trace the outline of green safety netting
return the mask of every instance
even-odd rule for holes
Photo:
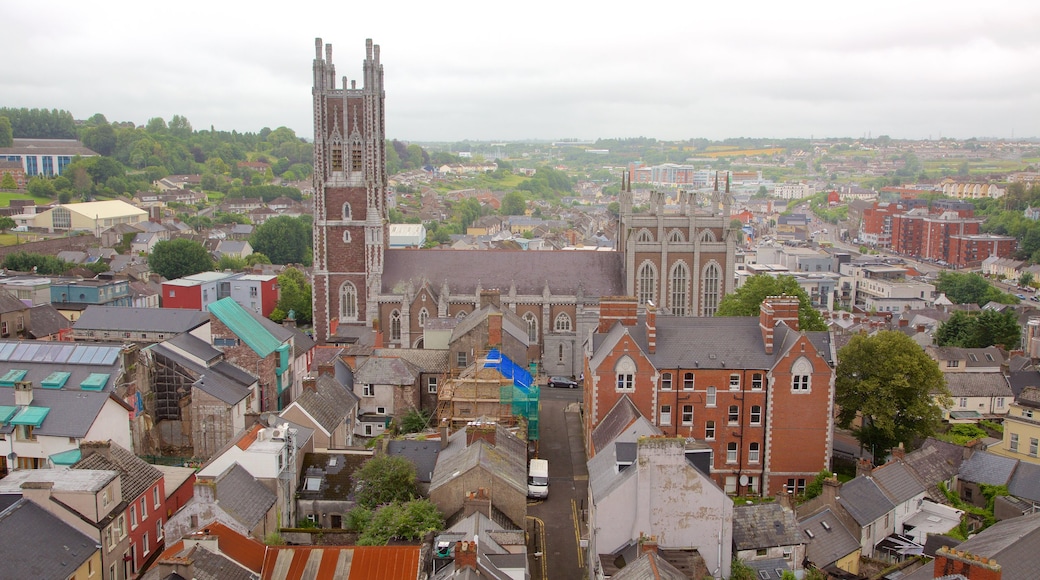
[[[506,378],[512,380],[512,385],[505,385],[500,388],[500,402],[504,405],[510,405],[514,416],[523,417],[527,423],[528,440],[539,440],[539,404],[540,388],[536,385],[530,372],[523,367],[516,364],[497,349],[493,349],[488,353],[484,368],[494,368]]]

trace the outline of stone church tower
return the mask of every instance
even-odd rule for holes
[[[326,45],[323,58],[321,38],[315,41],[316,54],[313,65],[314,159],[313,177],[315,208],[313,235],[314,267],[313,297],[315,338],[323,344],[339,324],[370,324],[376,317],[373,297],[378,295],[388,239],[387,179],[385,158],[383,69],[379,59],[379,47],[367,39],[361,87],[344,77],[338,89],[331,45]]]

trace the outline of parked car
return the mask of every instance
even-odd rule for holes
[[[577,388],[579,385],[577,381],[569,378],[557,376],[551,376],[547,382],[547,386],[553,388]]]

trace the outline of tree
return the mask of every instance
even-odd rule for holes
[[[46,198],[53,198],[58,194],[53,180],[37,175],[30,179],[27,185],[27,190],[33,197]]]
[[[185,238],[179,238],[174,240],[158,242],[154,247],[148,259],[148,263],[152,271],[170,280],[210,270],[213,268],[213,261],[206,249],[199,243]]]
[[[8,172],[4,172],[0,181],[0,189],[9,190],[13,190],[17,189],[17,184],[12,173]]]
[[[1019,278],[1019,285],[1023,287],[1030,287],[1035,278],[1033,273],[1028,271],[1022,273]]]
[[[436,505],[427,499],[417,499],[403,503],[394,503],[383,506],[374,511],[349,518],[356,523],[363,523],[362,527],[356,528],[362,531],[357,540],[357,545],[386,545],[391,539],[410,540],[420,539],[430,532],[441,530],[444,524],[443,517]],[[367,520],[362,519],[364,515],[371,515]]]
[[[17,222],[12,218],[8,216],[0,216],[0,233],[5,233],[9,230],[13,229],[17,226]]]
[[[245,259],[235,255],[225,254],[220,257],[215,266],[216,270],[224,270],[237,271],[242,270],[248,267],[248,265]]]
[[[410,501],[418,496],[416,469],[413,463],[400,456],[380,455],[367,460],[351,477],[354,487],[356,505],[373,508],[383,504]]]
[[[254,250],[265,255],[275,264],[288,264],[297,263],[309,265],[312,259],[311,244],[311,222],[289,216],[277,216],[265,222],[256,228],[250,239],[250,243]]]
[[[758,316],[761,304],[766,297],[784,295],[798,297],[800,303],[799,310],[799,329],[809,331],[826,331],[827,327],[822,315],[813,307],[809,297],[793,276],[785,275],[774,277],[767,274],[758,274],[748,278],[740,288],[723,298],[716,313],[717,316]]]
[[[1017,298],[994,287],[982,276],[977,273],[971,273],[947,271],[942,271],[939,276],[936,283],[936,290],[943,293],[953,302],[963,304],[976,304],[982,307],[990,301],[1008,304],[1013,304],[1018,302]]]
[[[526,202],[525,202],[522,194],[516,191],[505,194],[502,200],[500,210],[500,214],[509,216],[518,215],[524,215],[526,208]]]
[[[951,401],[944,377],[936,362],[932,359],[909,337],[899,331],[881,331],[874,335],[857,334],[839,351],[835,382],[836,394],[835,402],[840,409],[837,420],[840,427],[848,429],[859,416],[863,425],[852,430],[863,448],[870,448],[875,452],[883,452],[902,444],[909,446],[914,440],[934,434],[942,419],[942,408],[950,405]]]
[[[65,272],[70,265],[54,256],[35,253],[21,252],[6,255],[2,263],[2,267],[6,269],[22,272],[33,272],[43,275],[59,275]]]
[[[951,346],[967,348],[982,348],[998,345],[1010,350],[1018,348],[1021,338],[1021,330],[1014,311],[998,312],[994,310],[985,310],[978,313],[959,311],[954,312],[949,319],[940,326],[935,334],[935,343],[940,346]]]
[[[412,408],[402,419],[400,425],[400,431],[404,433],[414,433],[422,431],[427,428],[431,415],[429,411],[423,411]]]
[[[306,274],[295,268],[288,268],[278,276],[279,294],[277,309],[283,313],[283,318],[291,311],[294,315],[296,321],[301,324],[310,324],[312,317],[312,287],[307,281]]]
[[[11,147],[13,144],[13,131],[10,119],[5,116],[0,116],[0,147]]]

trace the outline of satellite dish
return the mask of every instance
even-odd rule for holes
[[[742,486],[747,486],[749,482],[749,479],[747,475],[741,475],[739,478],[739,484]]]
[[[267,424],[267,426],[274,428],[274,427],[278,427],[281,420],[277,414],[271,413],[264,413],[265,417],[262,417],[263,422]]]

